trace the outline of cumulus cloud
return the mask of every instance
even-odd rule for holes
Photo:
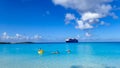
[[[23,39],[23,36],[22,35],[17,33],[15,36],[16,39]]]
[[[102,21],[101,20],[100,25],[109,26],[111,24],[103,21]]]
[[[95,13],[87,12],[83,14],[82,13],[82,18],[80,18],[84,21],[91,20],[93,20],[97,18],[101,18],[101,15],[99,13]]]
[[[87,31],[85,34],[86,37],[91,37],[91,33],[90,35]]]
[[[79,34],[75,37],[78,39],[80,39],[80,35]]]
[[[68,24],[69,24],[71,20],[75,20],[75,18],[74,14],[68,13],[67,13],[65,17],[65,23]]]
[[[87,11],[94,12],[97,10],[95,9],[99,9],[99,10],[106,7],[108,6],[107,5],[106,4],[110,2],[112,2],[112,0],[53,0],[53,3],[57,5],[60,5],[66,8],[71,8],[76,10],[80,12],[84,12],[83,13]],[[105,6],[101,6],[102,4],[107,6]],[[108,10],[108,9],[107,8],[107,10]],[[103,11],[102,10],[102,12],[103,12]]]
[[[119,18],[116,14],[112,12],[113,13],[108,14],[111,16],[115,19],[118,19]]]
[[[81,19],[80,20],[76,20],[76,21],[78,25],[76,27],[83,30],[84,29],[89,29],[93,28],[92,24],[99,21],[98,19],[102,17],[103,16],[98,13],[85,12],[87,13],[83,13]]]
[[[30,41],[34,40],[32,41],[39,40],[42,38],[40,35],[27,36],[23,35],[18,33],[13,36],[8,35],[7,32],[3,32],[1,38],[0,36],[0,40],[5,41]]]
[[[76,28],[84,30],[82,29],[89,29],[94,28],[93,24],[96,23],[101,22],[100,19],[106,17],[106,16],[110,16],[110,13],[114,18],[118,17],[113,13],[111,14],[112,7],[110,3],[111,2],[114,0],[52,0],[55,5],[59,5],[65,7],[65,8],[69,8],[77,11],[79,15],[78,19],[76,16],[75,18],[75,14],[67,13],[65,17],[65,20],[67,20],[66,23],[70,23],[71,20],[75,20],[75,23],[77,23]]]
[[[100,25],[105,25],[105,22],[103,21],[101,21]]]
[[[83,30],[86,29],[90,29],[94,27],[88,23],[87,23],[83,21],[79,20],[77,21],[78,25],[75,27]]]
[[[41,40],[41,36],[39,35],[34,35],[33,39],[39,40],[40,38]]]
[[[6,40],[4,39],[9,39],[10,38],[7,34],[7,32],[3,32],[1,39]]]

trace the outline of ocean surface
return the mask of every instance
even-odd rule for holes
[[[64,43],[53,43],[49,44],[0,44],[0,68],[120,68],[120,43],[70,43],[72,44]],[[38,54],[38,50],[40,49],[44,50],[44,53],[42,54]],[[55,51],[59,51],[59,54],[53,54],[53,52],[57,52]],[[70,53],[67,52],[67,50],[70,50]]]

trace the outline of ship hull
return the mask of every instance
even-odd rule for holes
[[[66,41],[66,43],[78,43],[77,39],[76,41]]]

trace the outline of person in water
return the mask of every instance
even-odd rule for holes
[[[67,50],[67,53],[70,54],[71,52],[71,50]]]
[[[38,54],[43,54],[44,52],[45,51],[40,48],[38,51]]]
[[[57,50],[57,51],[51,53],[54,54],[59,54],[61,53]]]

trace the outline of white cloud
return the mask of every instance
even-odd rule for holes
[[[82,30],[86,29],[90,29],[94,27],[88,23],[84,22],[80,20],[77,21],[78,25],[75,27]]]
[[[21,34],[18,34],[18,33],[13,36],[10,36],[6,33],[8,32],[4,32],[0,38],[0,40],[5,41],[30,41],[34,40],[33,41],[42,39],[41,38],[41,36],[39,35],[30,36],[26,36]]]
[[[5,32],[3,32],[3,36],[7,36],[7,33]]]
[[[67,23],[70,23],[69,19],[70,20],[75,20],[77,24],[77,28],[82,29],[89,29],[94,28],[93,24],[96,23],[100,22],[100,19],[105,17],[107,16],[111,16],[108,14],[111,14],[112,6],[111,7],[110,2],[114,1],[112,0],[52,0],[55,5],[59,5],[62,6],[66,8],[70,8],[77,11],[80,17],[81,18],[75,18],[75,14],[69,14],[69,16],[67,12],[67,15],[66,13],[65,20],[68,19]],[[116,16],[115,15],[115,14],[110,15],[113,17],[118,17]]]
[[[100,25],[105,25],[105,22],[103,21],[101,21]]]
[[[108,15],[110,12],[111,9],[112,11],[112,6],[108,4],[106,5],[107,4],[103,4],[99,6],[98,9],[95,9],[95,13],[96,12],[100,14],[104,17]]]
[[[119,17],[114,13],[112,13],[108,14],[114,18],[114,19],[118,19]]]
[[[109,26],[111,24],[103,21],[102,21],[101,20],[100,25]]]
[[[86,29],[88,29],[95,28],[91,25],[94,23],[100,21],[98,19],[102,17],[100,14],[96,13],[87,12],[83,14],[82,15],[82,16],[80,20],[76,20],[78,30],[79,29],[83,29],[81,30]]]
[[[104,4],[104,5],[112,1],[113,0],[52,0],[54,4],[63,6],[63,7],[67,8],[71,8],[76,10],[80,12],[84,12],[88,11],[93,12],[97,9],[100,9],[100,6]]]
[[[76,38],[79,39],[80,39],[80,35],[78,34]]]
[[[15,38],[20,39],[18,38],[22,38],[22,35],[21,35],[17,33],[15,36]]]
[[[101,14],[97,13],[85,12],[87,13],[82,14],[82,16],[81,20],[85,21],[89,20],[93,20],[99,18],[103,17],[102,16]]]
[[[91,37],[91,33],[90,35],[87,31],[85,34],[86,37]]]
[[[34,35],[33,39],[37,40],[41,39],[41,36],[39,35]]]
[[[1,39],[5,40],[10,38],[7,34],[7,32],[3,32]]]
[[[71,20],[75,20],[75,18],[74,14],[68,13],[67,13],[65,17],[65,23],[68,24],[69,24]]]

